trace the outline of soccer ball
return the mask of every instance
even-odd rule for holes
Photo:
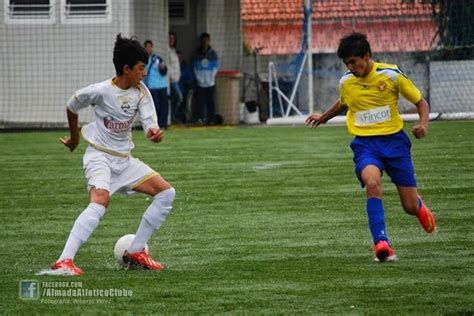
[[[116,243],[114,249],[114,254],[116,259],[118,263],[121,267],[127,268],[127,264],[124,263],[123,258],[124,251],[127,250],[130,245],[135,237],[135,235],[133,234],[129,234],[122,236]],[[148,245],[145,245],[145,251],[149,252],[148,251]]]

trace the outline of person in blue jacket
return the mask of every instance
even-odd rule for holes
[[[150,40],[146,40],[143,45],[149,56],[148,63],[146,67],[147,75],[144,81],[145,84],[150,91],[154,102],[158,119],[158,123],[161,129],[166,129],[168,125],[168,120],[169,106],[167,68],[166,64],[161,57],[153,52],[153,42]]]
[[[210,45],[210,36],[207,32],[200,35],[200,45],[196,52],[193,63],[193,69],[196,80],[197,87],[196,88],[196,92],[198,104],[198,122],[204,122],[211,125],[215,124],[216,111],[215,100],[215,79],[219,66],[218,56],[216,52]]]

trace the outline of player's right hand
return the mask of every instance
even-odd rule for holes
[[[319,126],[320,124],[324,124],[325,122],[320,118],[322,118],[322,114],[314,113],[308,117],[305,122],[306,125],[312,127],[310,128],[315,128]]]
[[[164,136],[164,134],[162,130],[158,128],[150,128],[147,134],[147,138],[151,141],[155,143],[157,143],[161,142]]]
[[[73,138],[69,136],[65,136],[65,137],[59,139],[62,144],[67,147],[68,147],[71,152],[78,146],[79,142],[79,138]]]

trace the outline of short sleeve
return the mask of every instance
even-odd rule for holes
[[[419,90],[409,78],[404,74],[398,74],[397,77],[398,86],[400,94],[406,99],[410,102],[414,104],[417,104],[422,98],[421,92]]]
[[[97,101],[99,93],[98,94],[99,89],[97,84],[94,84],[76,91],[74,95],[68,100],[67,105],[68,109],[77,114],[79,110],[87,107],[91,105],[96,105]]]
[[[346,106],[346,101],[344,95],[345,91],[344,86],[345,81],[347,80],[348,76],[349,73],[345,73],[341,78],[339,82],[339,101],[340,105],[345,106]]]

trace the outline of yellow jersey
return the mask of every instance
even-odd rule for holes
[[[417,104],[422,99],[422,95],[418,89],[413,83],[396,65],[374,62],[373,67],[369,74],[364,77],[356,77],[350,72],[345,73],[340,80],[340,105],[348,107],[347,118],[347,125],[349,133],[358,136],[366,136],[387,135],[396,133],[403,128],[403,121],[398,110],[398,99],[400,94],[413,104]]]

